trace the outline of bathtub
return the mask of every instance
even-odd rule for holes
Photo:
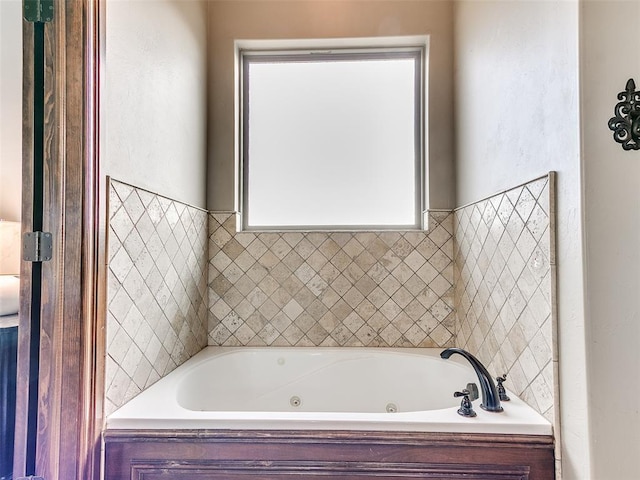
[[[470,382],[478,383],[475,373],[463,358],[440,359],[440,349],[340,348],[208,347],[107,417],[107,431],[124,430],[180,430],[184,429],[273,430],[334,430],[507,434],[551,436],[552,424],[509,391],[511,401],[503,403],[504,411],[500,413],[487,412],[480,408],[481,398],[473,402],[477,417],[466,418],[456,414],[461,400],[453,397],[453,392],[461,390]]]

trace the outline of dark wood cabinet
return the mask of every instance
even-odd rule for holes
[[[548,436],[346,431],[272,431],[236,430],[232,431],[210,430],[150,431],[112,430],[105,432],[105,480],[168,480],[179,479],[212,480],[280,480],[298,478],[380,480],[406,478],[459,480],[554,480],[553,439]]]

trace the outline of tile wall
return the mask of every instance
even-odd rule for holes
[[[476,355],[492,373],[508,375],[505,385],[553,423],[554,400],[555,320],[552,314],[555,262],[554,258],[553,187],[554,176],[551,174],[455,211],[455,302],[457,313],[457,332],[456,345]]]
[[[107,414],[178,366],[207,345],[462,347],[477,355],[493,374],[508,373],[507,386],[553,422],[555,364],[553,298],[554,273],[553,174],[451,212],[430,212],[430,232],[304,232],[267,233],[237,232],[235,213],[210,213],[114,180],[110,182],[106,400]]]
[[[453,286],[453,215],[449,212],[431,212],[430,231],[385,232],[237,233],[235,213],[210,213],[209,221],[209,345],[347,346],[441,347],[454,345],[455,322]]]
[[[207,343],[207,212],[111,179],[109,189],[107,355],[106,362],[106,414],[110,413],[202,349]]]

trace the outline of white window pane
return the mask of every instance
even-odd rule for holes
[[[416,59],[397,58],[393,59],[287,62],[253,62],[249,64],[248,123],[247,181],[248,226],[378,226],[415,225],[417,216],[416,167]]]

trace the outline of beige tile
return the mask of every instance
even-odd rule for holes
[[[111,260],[109,266],[110,273],[112,273],[119,282],[124,282],[128,274],[133,267],[133,263],[129,255],[124,248],[120,248]]]
[[[222,225],[230,234],[235,236],[237,232],[237,217],[235,214],[231,214],[223,221]]]
[[[233,338],[231,333],[225,326],[221,324],[210,330],[208,340],[210,345],[214,345],[218,346],[225,345],[231,346],[231,343],[233,343]]]
[[[116,182],[112,182],[113,190],[125,188],[130,193],[120,207],[132,220],[137,219],[136,230],[131,232],[125,240],[125,245],[116,251],[128,253],[135,267],[129,271],[123,284],[122,293],[129,291],[128,296],[136,299],[136,305],[127,307],[125,303],[120,306],[114,303],[116,296],[111,296],[110,311],[118,316],[118,320],[129,333],[129,337],[134,339],[133,346],[127,350],[126,373],[136,376],[135,387],[127,387],[128,394],[156,379],[157,373],[149,375],[145,381],[147,363],[153,365],[160,348],[159,334],[163,341],[171,343],[180,358],[185,357],[176,346],[176,339],[168,334],[172,327],[166,321],[160,305],[171,315],[172,321],[185,321],[183,314],[178,317],[170,312],[178,312],[178,305],[172,298],[177,292],[190,297],[180,303],[184,310],[192,315],[193,329],[199,329],[198,337],[182,324],[174,323],[174,328],[181,332],[182,338],[191,352],[207,344],[206,329],[202,327],[196,312],[206,315],[206,298],[202,294],[206,284],[206,270],[197,266],[206,264],[198,259],[204,257],[207,245],[206,228],[192,226],[194,218],[205,224],[208,218],[204,212],[192,213],[190,207],[182,206],[176,207],[172,201],[133,188]],[[188,275],[180,283],[175,268],[171,265],[172,260],[179,262],[181,271],[188,270]],[[203,286],[199,289],[193,281],[194,275],[200,278],[196,283]],[[165,362],[160,368],[162,374],[169,364]],[[110,278],[109,285],[115,285]],[[112,235],[111,244],[116,240]],[[110,405],[118,405],[111,400]],[[116,262],[115,267],[121,268]]]
[[[450,282],[443,277],[445,276],[439,274],[430,282],[429,287],[434,293],[440,297],[444,296],[451,288],[452,286]]]
[[[344,275],[353,283],[355,283],[366,274],[354,261],[348,265],[344,271]]]
[[[388,272],[392,272],[396,268],[402,263],[402,258],[399,257],[393,250],[389,250],[380,260],[380,262],[385,268]]]
[[[381,332],[390,322],[381,312],[377,311],[367,320],[367,324],[377,333]]]
[[[258,263],[269,270],[278,264],[280,260],[274,253],[269,250],[266,252],[259,258]]]
[[[380,307],[380,312],[391,322],[401,311],[401,307],[396,304],[391,298]]]
[[[306,333],[319,323],[305,311],[295,319],[294,324],[304,332]]]
[[[328,237],[317,249],[323,254],[326,259],[331,260],[335,254],[341,250],[339,245],[335,241]]]
[[[316,272],[320,272],[322,268],[326,265],[328,261],[324,255],[318,250],[314,250],[306,259],[307,262]]]
[[[411,232],[406,232],[403,236],[414,248],[418,245],[424,240],[425,236],[425,232],[421,231],[409,231]]]
[[[223,228],[217,228],[210,237],[214,244],[223,249],[227,242],[231,240],[232,236]]]
[[[282,261],[290,270],[295,272],[298,268],[302,266],[305,262],[304,258],[298,254],[295,250],[293,250],[287,254]]]
[[[417,296],[426,287],[426,283],[420,279],[417,275],[413,275],[405,282],[404,286],[413,296]]]
[[[258,286],[267,296],[271,297],[280,287],[277,281],[272,277],[267,275],[259,282]],[[229,295],[229,292],[226,293]]]
[[[261,314],[268,320],[271,320],[280,310],[274,302],[268,298],[258,309]]]
[[[384,257],[388,251],[390,247],[380,238],[376,237],[375,239],[371,241],[367,247],[367,251],[377,260],[379,260]]]
[[[434,341],[435,341],[438,347],[446,347],[450,345],[453,340],[453,335],[451,332],[441,325],[439,325],[429,333],[429,337]]]
[[[354,259],[364,251],[365,249],[359,241],[354,237],[349,239],[342,249],[351,259]]]
[[[396,255],[402,259],[405,259],[410,253],[414,251],[414,248],[412,244],[407,241],[404,237],[402,237],[392,245],[391,249]]]
[[[413,272],[404,262],[400,264],[392,271],[392,275],[402,284],[406,283],[413,275]]]
[[[412,250],[404,259],[405,264],[414,272],[417,272],[426,262],[425,258],[416,250]]]
[[[413,300],[414,300],[415,296],[410,293],[406,288],[400,287],[391,297],[393,301],[399,305],[402,310]]]
[[[390,231],[388,232],[383,232],[379,234],[379,238],[389,247],[391,247],[400,239],[401,235],[401,234],[397,232]]]
[[[271,294],[270,298],[276,305],[282,309],[287,303],[291,300],[292,296],[288,291],[281,287],[280,287],[272,294]]]
[[[296,295],[305,285],[296,277],[292,275],[285,279],[281,284],[284,289],[292,295]]]
[[[548,220],[541,218],[539,202],[547,179],[542,179],[458,211],[455,215],[456,237],[455,294],[457,307],[459,344],[481,355],[495,368],[512,369],[516,377],[514,381],[527,400],[542,413],[546,413],[527,382],[532,380],[549,360],[551,353],[548,347],[550,336],[539,329],[549,316],[549,297],[545,296],[548,287],[541,285],[548,268],[547,255],[539,246],[539,239],[545,239],[544,233]],[[533,274],[532,263],[540,270]],[[530,223],[538,238],[529,228]]]
[[[303,239],[303,234],[298,232],[288,232],[283,234],[282,235],[282,239],[287,242],[288,245],[293,248]]]
[[[360,267],[364,273],[369,271],[377,261],[375,257],[367,250],[363,250],[354,260],[354,263]]]
[[[430,240],[438,247],[442,247],[451,236],[451,233],[445,229],[443,225],[437,225],[434,229],[430,231],[428,235]]]
[[[404,335],[409,341],[415,347],[419,346],[424,340],[427,336],[426,334],[417,324],[413,323],[409,328],[404,334]]]
[[[381,331],[379,335],[386,343],[386,344],[390,346],[395,344],[400,338],[401,334],[395,326],[391,324],[389,324]]]
[[[357,307],[365,298],[363,294],[354,286],[342,297],[348,305],[353,309]]]
[[[279,337],[279,333],[272,325],[268,324],[258,333],[258,337],[263,340],[266,345],[270,345]]]
[[[247,295],[247,299],[255,308],[259,308],[268,298],[267,296],[260,288],[256,287]]]
[[[239,266],[232,262],[222,273],[224,276],[230,283],[232,285],[238,281],[244,274],[244,272]]]
[[[331,264],[327,263],[321,268],[319,272],[319,276],[324,280],[329,283],[333,282],[340,274],[340,271]]]
[[[242,250],[242,251],[235,259],[235,263],[243,272],[247,272],[253,265],[256,261],[246,250]]]
[[[240,342],[240,345],[246,345],[255,337],[255,333],[247,324],[243,323],[234,333],[234,337]]]
[[[355,334],[355,337],[359,339],[361,343],[365,346],[369,346],[376,335],[374,330],[368,324],[364,324]]]
[[[350,257],[342,250],[340,250],[332,257],[330,261],[332,265],[340,271],[344,271],[349,265],[352,261]]]
[[[302,238],[295,246],[295,250],[302,258],[307,259],[317,250],[314,244],[310,242],[307,238]]]
[[[417,272],[418,278],[423,282],[428,285],[432,281],[438,276],[439,272],[437,268],[429,262],[426,262]]]
[[[305,262],[296,269],[294,273],[303,284],[305,284],[311,280],[317,273]]]
[[[388,276],[390,275],[386,268],[381,263],[377,262],[366,272],[371,278],[371,279],[379,284]]]
[[[254,238],[251,242],[246,248],[247,253],[249,253],[255,260],[259,260],[269,249],[261,242],[259,238]]]
[[[283,311],[291,320],[295,320],[303,311],[303,309],[296,300],[291,300],[284,306]]]
[[[385,294],[389,296],[393,295],[402,285],[400,281],[396,279],[394,275],[389,275],[380,283],[380,287]]]
[[[122,244],[129,234],[134,228],[134,223],[130,217],[125,204],[123,206],[114,213],[110,221],[110,228],[112,232],[111,239],[117,238]]]
[[[404,335],[411,327],[415,325],[415,323],[412,318],[410,318],[404,311],[400,311],[398,315],[392,320],[392,323],[399,332]]]
[[[132,306],[133,302],[128,295],[124,288],[121,288],[114,296],[111,300],[108,306],[109,312],[114,318],[116,322],[121,321],[125,318]]]
[[[425,288],[420,294],[416,296],[416,299],[427,309],[431,308],[434,304],[439,298],[430,288]]]
[[[306,332],[306,336],[314,346],[321,345],[325,341],[329,334],[324,327],[320,324],[315,324],[310,330]]]
[[[285,338],[289,345],[297,345],[304,336],[303,331],[295,325],[292,324],[285,329],[282,334],[284,338]]]
[[[292,320],[282,311],[278,311],[274,317],[270,320],[270,324],[274,326],[279,332],[283,333],[292,324]],[[286,334],[285,337],[286,339]]]

